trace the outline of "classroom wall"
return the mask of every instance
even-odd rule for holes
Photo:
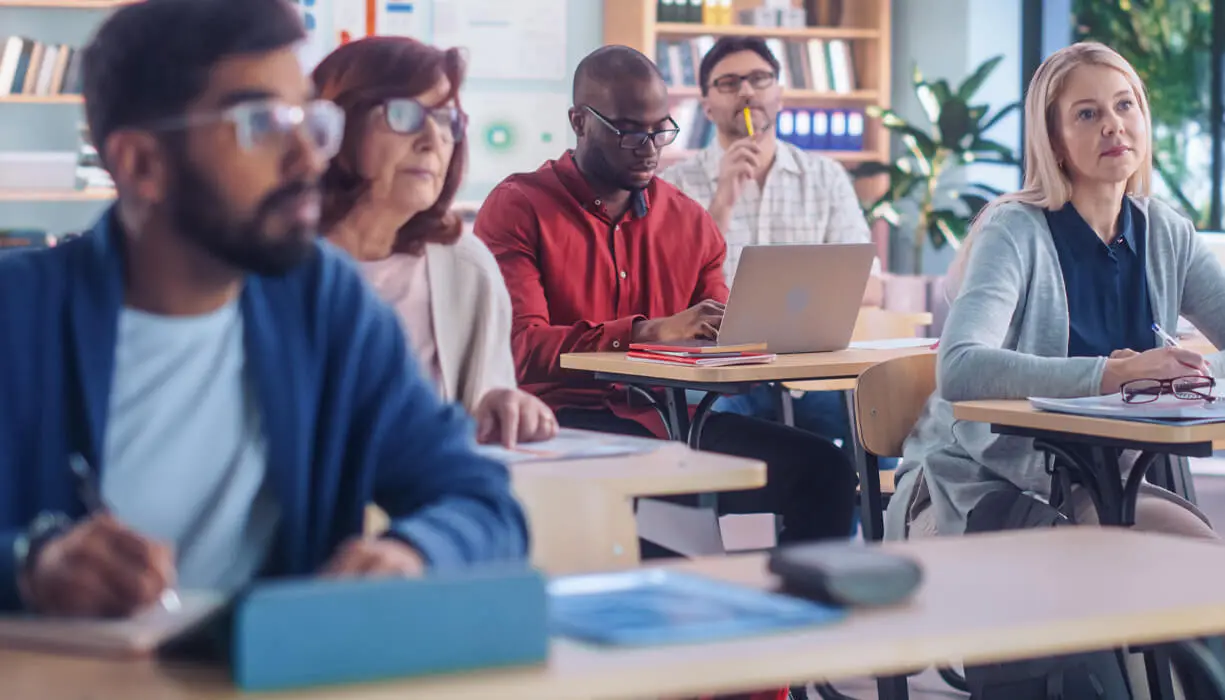
[[[977,66],[992,56],[1003,55],[1004,59],[978,94],[983,102],[992,105],[993,110],[1021,98],[1021,0],[893,0],[893,80],[891,96],[895,110],[908,120],[924,120],[924,114],[914,93],[910,77],[916,64],[927,78],[944,78],[954,85],[962,81]],[[1019,170],[990,166],[970,166],[963,174],[967,182],[981,182],[1006,190],[1016,189],[1020,184]],[[993,127],[989,137],[1020,152],[1020,117],[1014,114]],[[954,255],[950,247],[937,252],[928,245],[923,268],[931,274],[942,274]],[[895,144],[895,154],[901,154],[900,144]]]

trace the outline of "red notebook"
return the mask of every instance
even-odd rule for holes
[[[627,353],[627,358],[633,361],[646,362],[662,364],[678,364],[691,366],[714,367],[771,363],[776,359],[776,355],[768,353],[739,353],[728,355],[704,356],[694,356],[664,353],[631,351]]]
[[[683,355],[738,355],[746,353],[764,353],[767,349],[767,343],[746,343],[734,345],[718,345],[714,341],[702,340],[678,341],[666,343],[635,343],[630,345],[630,350],[637,351]]]

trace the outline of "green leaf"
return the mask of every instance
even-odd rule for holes
[[[968,104],[959,98],[954,98],[943,104],[938,121],[942,145],[951,150],[959,150],[965,137],[972,134],[973,123],[970,116]]]
[[[1020,109],[1022,103],[1018,102],[1014,102],[1002,108],[991,117],[987,122],[978,127],[978,133],[982,134],[987,132],[1006,116],[1012,112]]]
[[[984,154],[997,156],[1001,162],[1014,163],[1018,163],[1017,158],[1012,149],[1005,145],[990,139],[977,138],[971,144],[967,150],[976,154]],[[986,159],[979,157],[976,162],[987,162]]]
[[[971,220],[989,203],[989,199],[979,195],[963,193],[959,195],[959,199],[966,204],[969,211],[969,217]]]
[[[849,171],[852,177],[856,179],[870,177],[874,177],[879,175],[893,172],[896,166],[890,163],[870,161],[861,163]]]
[[[956,93],[958,98],[965,102],[969,102],[974,95],[982,86],[993,71],[1004,58],[1001,54],[986,61],[977,68],[958,88]]]
[[[969,226],[969,219],[950,209],[941,209],[932,212],[928,220],[928,235],[934,248],[939,249],[947,244],[956,249],[960,247],[961,240],[966,236]]]
[[[922,83],[915,87],[915,92],[921,106],[929,121],[933,124],[937,124],[940,117],[941,109],[941,104],[930,84],[926,83]]]

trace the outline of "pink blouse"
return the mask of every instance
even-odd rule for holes
[[[426,255],[393,254],[384,260],[359,263],[362,273],[381,298],[395,309],[407,335],[410,347],[422,370],[433,380],[435,387],[441,387],[442,379],[435,336],[427,259]]]

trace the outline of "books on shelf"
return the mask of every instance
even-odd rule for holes
[[[657,22],[723,25],[733,25],[733,0],[657,0],[656,16]]]
[[[778,138],[805,150],[862,151],[864,147],[865,116],[862,109],[784,109],[779,112],[776,126]]]
[[[772,38],[767,40],[767,45],[780,63],[779,83],[789,89],[839,94],[853,94],[858,88],[852,41],[841,39],[828,39],[787,40]],[[714,36],[705,35],[680,39],[659,38],[656,44],[656,63],[669,87],[698,87],[698,68],[702,59],[715,43]]]
[[[706,340],[693,340],[689,341],[679,341],[664,343],[634,343],[630,345],[630,350],[644,352],[701,355],[714,355],[734,353],[765,352],[768,348],[767,343],[745,343],[734,345],[719,345],[712,341]]]
[[[45,248],[54,246],[59,241],[57,237],[43,230],[35,229],[0,229],[0,256],[13,251],[32,248]]]
[[[81,53],[79,49],[65,44],[49,44],[24,37],[10,36],[0,46],[0,97],[13,95],[30,96],[51,96],[82,93]]]

